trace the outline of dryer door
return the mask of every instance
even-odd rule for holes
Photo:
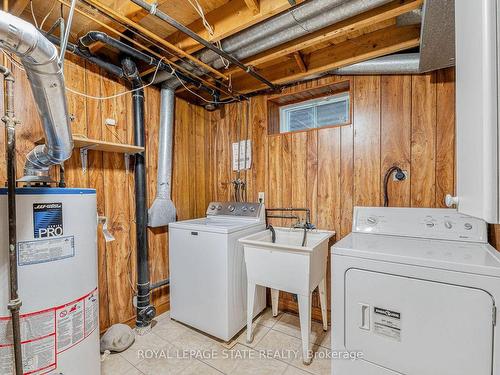
[[[365,360],[405,375],[492,375],[493,314],[494,303],[490,295],[482,290],[355,269],[350,269],[345,276],[345,317],[345,343],[347,350],[363,351]]]

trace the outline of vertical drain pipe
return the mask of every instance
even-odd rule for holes
[[[10,72],[7,68],[0,66],[0,73],[4,75],[5,95],[5,114],[1,119],[5,123],[7,144],[7,166],[8,188],[8,207],[9,229],[9,266],[10,298],[8,306],[12,316],[12,324],[14,351],[15,367],[15,374],[19,375],[23,375],[23,368],[21,344],[20,319],[20,315],[19,311],[22,303],[18,295],[17,249],[16,226],[16,160],[15,127],[17,123],[14,112],[14,93],[13,89],[14,79]]]
[[[150,293],[151,295],[148,259],[148,239],[147,230],[148,220],[146,182],[145,156],[144,152],[135,155],[135,193],[136,215],[137,257],[137,300],[136,327],[147,327],[156,314],[155,308],[151,304]],[[132,94],[133,100],[134,136],[135,146],[145,147],[144,108],[144,94],[143,83],[141,79],[136,64],[129,57],[122,59],[122,67],[125,76],[131,84],[134,91]]]

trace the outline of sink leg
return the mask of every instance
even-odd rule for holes
[[[247,343],[251,343],[253,340],[253,327],[252,322],[253,324],[253,317],[254,305],[256,289],[256,284],[248,282],[247,285],[247,335],[246,339]]]
[[[299,316],[300,320],[301,336],[302,341],[303,361],[304,365],[310,365],[312,358],[312,354],[310,351],[310,343],[311,321],[311,293],[306,296],[302,295],[298,295]]]
[[[327,277],[323,278],[319,284],[318,289],[319,287],[319,293],[321,308],[323,327],[323,331],[327,331],[328,327],[327,308],[326,282],[326,278]]]
[[[272,311],[273,317],[279,316],[278,315],[279,297],[279,291],[280,290],[271,288],[271,293]]]

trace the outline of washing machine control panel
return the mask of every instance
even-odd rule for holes
[[[361,207],[356,207],[354,217],[353,228],[353,232],[382,234],[423,238],[477,242],[487,242],[487,225],[483,220],[461,214],[453,209],[411,208]]]
[[[207,216],[237,216],[253,218],[259,218],[264,209],[262,203],[244,202],[212,202],[208,205],[207,212]]]

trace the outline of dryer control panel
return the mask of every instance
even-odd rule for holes
[[[206,212],[207,216],[234,216],[252,218],[259,218],[263,212],[264,208],[262,203],[244,202],[211,202],[208,207]]]
[[[476,242],[487,243],[487,224],[481,219],[458,213],[455,209],[413,208],[365,207],[355,207],[355,211],[353,223],[353,232],[404,236],[422,238]]]

